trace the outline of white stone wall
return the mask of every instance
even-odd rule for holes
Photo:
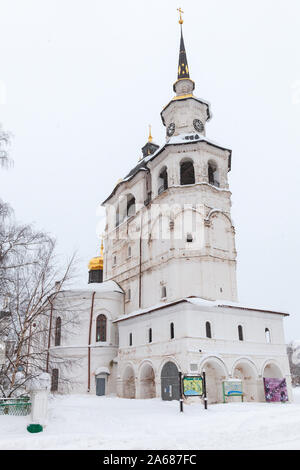
[[[116,387],[115,381],[116,365],[113,361],[117,356],[119,339],[117,325],[112,322],[124,312],[124,299],[122,293],[110,291],[101,292],[101,284],[90,285],[87,291],[67,291],[56,300],[52,321],[52,330],[50,352],[50,368],[59,368],[59,393],[86,393],[88,389],[88,352],[90,348],[90,393],[95,393],[95,373],[100,367],[109,369],[110,375],[105,374],[106,384],[106,394],[115,393]],[[96,341],[96,321],[99,314],[103,314],[107,317],[106,342]],[[59,346],[55,346],[55,330],[56,320],[58,316],[62,319],[61,333],[61,342]],[[89,332],[93,294],[95,290],[91,332],[91,341],[89,345]],[[100,292],[96,291],[100,285]]]
[[[163,365],[169,360],[175,363],[183,373],[200,373],[205,369],[208,375],[212,369],[217,373],[217,382],[218,396],[209,398],[213,401],[222,401],[221,383],[225,378],[238,377],[243,374],[246,401],[264,401],[263,376],[273,376],[274,372],[279,371],[280,377],[285,377],[288,385],[289,398],[292,399],[290,380],[290,374],[283,334],[283,316],[279,314],[230,308],[214,307],[201,307],[184,302],[136,317],[119,322],[120,345],[119,349],[118,392],[121,397],[124,392],[124,373],[130,367],[134,370],[136,394],[139,398],[140,390],[140,375],[144,362],[149,363],[154,370],[155,378],[156,396],[161,396],[160,376]],[[205,325],[208,320],[211,324],[212,338],[207,338]],[[238,339],[238,325],[243,325],[244,341]],[[265,328],[269,328],[271,335],[271,343],[266,343]],[[174,323],[175,338],[170,340],[170,322]],[[152,343],[148,342],[148,328],[152,328]],[[129,347],[129,336],[132,332],[133,345]],[[191,364],[197,367],[197,371],[191,369]]]

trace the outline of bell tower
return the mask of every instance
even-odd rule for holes
[[[208,103],[195,97],[193,93],[195,86],[194,81],[190,78],[190,74],[185,47],[182,26],[183,22],[182,15],[183,11],[179,8],[180,17],[179,22],[181,31],[177,77],[176,81],[173,85],[173,89],[176,94],[168,104],[164,108],[161,113],[162,122],[166,128],[166,137],[167,141],[172,137],[184,133],[192,133],[196,132],[205,136],[205,124],[211,117]]]
[[[237,301],[235,231],[231,217],[231,194],[228,183],[228,173],[231,168],[231,150],[206,139],[206,123],[211,117],[209,102],[194,96],[195,83],[191,78],[183,35],[182,9],[179,9],[180,41],[177,79],[173,85],[174,96],[162,110],[161,117],[166,130],[166,139],[161,148],[154,144],[150,131],[147,144],[142,149],[143,155],[136,166],[117,185],[103,204],[107,210],[107,219],[105,245],[106,249],[104,280],[113,280],[120,284],[125,293],[125,309],[127,313],[163,302],[170,302],[194,296],[209,300],[223,299]],[[128,201],[134,202],[128,211]]]

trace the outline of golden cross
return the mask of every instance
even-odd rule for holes
[[[149,133],[148,142],[152,142],[151,127],[150,123],[149,125]]]
[[[179,23],[179,24],[183,24],[182,14],[184,13],[181,8],[178,8],[177,11],[178,11],[180,16]]]

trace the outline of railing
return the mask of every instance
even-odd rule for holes
[[[20,397],[18,398],[0,398],[0,415],[6,415],[25,416],[30,414],[31,410],[31,408],[30,397]]]

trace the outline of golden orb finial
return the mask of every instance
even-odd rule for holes
[[[178,11],[180,16],[179,20],[179,24],[182,25],[183,23],[182,14],[184,13],[181,8],[178,8],[177,11]]]
[[[151,126],[149,123],[149,131],[148,142],[150,142],[151,143],[153,139],[151,133]]]

